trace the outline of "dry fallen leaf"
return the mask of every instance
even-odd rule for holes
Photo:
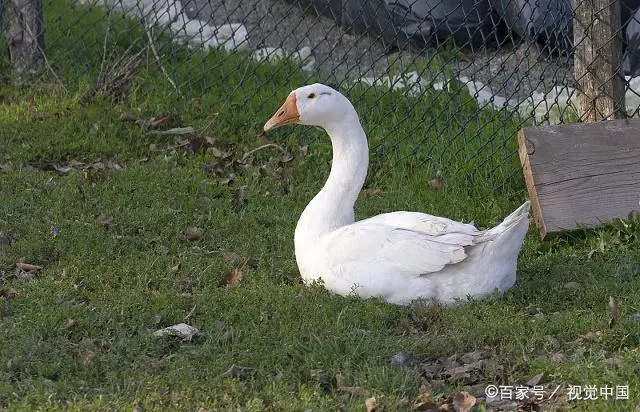
[[[202,107],[202,99],[200,98],[192,98],[186,103],[190,106],[197,109],[201,109]]]
[[[590,331],[583,335],[580,335],[580,338],[585,341],[595,342],[599,342],[600,340],[601,332],[599,331]]]
[[[462,391],[455,394],[453,400],[454,410],[457,412],[467,412],[471,410],[476,403],[476,398],[472,395],[466,391]]]
[[[176,264],[177,265],[171,267],[170,270],[171,273],[176,273],[180,270],[181,264],[180,263]]]
[[[430,179],[428,183],[430,188],[438,190],[443,188],[444,184],[444,182],[442,178],[440,177],[436,177],[438,178]]]
[[[27,263],[19,262],[15,264],[17,268],[27,272],[37,271],[42,269],[42,266],[35,265]]]
[[[150,119],[150,126],[156,128],[156,127],[167,126],[171,123],[171,116],[167,114],[156,116],[155,116]]]
[[[231,288],[235,288],[238,287],[243,277],[243,273],[240,269],[236,268],[234,268],[225,276],[224,281],[227,287]]]
[[[224,158],[228,156],[228,154],[219,149],[215,147],[209,147],[206,151],[213,156],[219,158]]]
[[[76,356],[79,361],[84,365],[88,364],[95,357],[95,353],[93,351],[87,350],[83,350],[76,352]]]
[[[102,213],[98,216],[98,220],[101,225],[106,229],[113,225],[114,221],[114,217]]]
[[[365,400],[365,404],[366,410],[368,412],[372,412],[376,411],[377,402],[375,397],[370,397]]]
[[[77,323],[76,319],[74,318],[69,318],[67,322],[66,327],[67,329],[71,329],[75,327]]]
[[[558,353],[554,353],[550,356],[550,360],[555,363],[560,363],[566,361],[567,358],[566,355],[560,352],[556,352]]]
[[[188,240],[191,241],[196,241],[200,239],[202,234],[200,229],[196,227],[190,227],[186,229],[185,234]]]
[[[376,197],[381,195],[385,192],[382,189],[378,188],[367,188],[362,191],[364,197],[369,198]]]
[[[610,295],[608,304],[610,312],[609,315],[609,319],[608,324],[609,328],[611,328],[617,324],[619,317],[619,310],[618,305],[615,299],[611,296]]]
[[[0,287],[0,298],[9,300],[12,299],[19,297],[19,294],[15,289],[11,288],[4,287]]]
[[[418,396],[413,403],[413,409],[423,411],[440,411],[439,405],[433,400],[428,392],[426,392],[418,395]]]

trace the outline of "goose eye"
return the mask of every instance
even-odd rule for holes
[[[314,97],[316,96],[315,93],[310,93],[308,96],[309,100],[310,99],[316,98]]]

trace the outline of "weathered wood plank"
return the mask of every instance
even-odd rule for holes
[[[622,57],[622,30],[620,30],[620,3],[616,0],[572,0],[572,5],[574,12],[573,28],[574,36],[574,75],[576,82],[577,100],[580,120],[584,122],[591,122],[618,119],[626,117],[625,106],[625,99],[624,74],[621,67]]]
[[[640,118],[592,123],[580,123],[562,126],[557,125],[526,128],[519,132],[519,153],[536,223],[543,239],[551,234],[580,227],[593,227],[617,217],[627,219],[632,211],[640,211]]]

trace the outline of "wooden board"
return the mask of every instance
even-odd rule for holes
[[[521,129],[519,133],[519,153],[536,223],[543,239],[552,234],[581,227],[593,227],[616,218],[627,219],[633,211],[640,211],[640,119],[627,119],[558,126],[544,126]]]

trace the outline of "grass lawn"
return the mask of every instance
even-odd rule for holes
[[[67,80],[64,88],[51,78],[22,89],[0,84],[0,323],[5,339],[0,340],[0,357],[8,361],[0,367],[0,407],[16,410],[130,410],[136,406],[144,410],[365,410],[365,400],[374,396],[379,410],[408,410],[440,406],[462,389],[477,394],[480,411],[500,406],[479,398],[487,385],[520,385],[542,373],[543,409],[633,410],[640,402],[640,221],[623,222],[541,243],[532,227],[520,256],[517,283],[511,291],[496,299],[471,300],[453,308],[398,307],[373,299],[332,296],[318,286],[302,287],[293,252],[293,232],[300,212],[322,185],[330,167],[330,143],[320,130],[298,127],[273,134],[275,145],[244,155],[269,142],[259,135],[262,125],[292,89],[310,80],[290,64],[256,65],[242,55],[174,53],[167,61],[168,72],[182,80],[203,64],[210,69],[196,82],[181,81],[182,99],[177,99],[150,57],[123,100],[115,103],[99,97],[82,106],[77,101],[98,75],[102,52],[87,56],[90,68],[78,74],[61,42],[53,42],[49,55],[59,76]],[[503,160],[515,148],[517,124],[504,114],[478,110],[469,97],[459,93],[428,95],[417,101],[393,93],[344,87],[361,114],[372,145],[372,164],[366,190],[356,206],[360,218],[391,210],[418,210],[489,226],[497,223],[526,198],[515,155]],[[190,342],[156,337],[152,332],[183,321],[199,329],[201,334]],[[598,400],[566,400],[570,385],[597,387]],[[599,389],[629,387],[628,400],[604,399]],[[128,37],[115,31],[112,55],[126,51]],[[51,35],[76,37],[88,27],[54,28]],[[193,125],[195,133],[179,135],[153,133]],[[441,170],[445,187],[433,190],[427,183]],[[96,17],[91,34],[101,40],[105,29]],[[41,266],[36,272],[16,269],[19,262]],[[222,375],[233,365],[245,367],[231,377]],[[618,312],[613,323],[609,299],[614,298]],[[399,362],[399,352],[411,352],[414,359]]]

